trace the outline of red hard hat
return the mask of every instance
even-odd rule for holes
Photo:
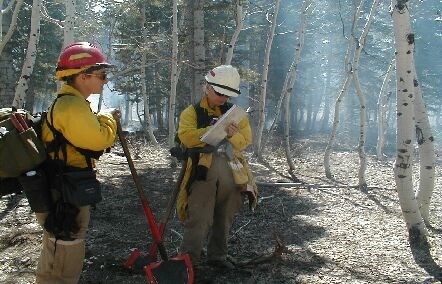
[[[58,60],[56,71],[56,76],[58,80],[62,80],[65,77],[73,75],[81,72],[93,66],[111,67],[112,65],[108,63],[105,57],[101,51],[97,47],[90,43],[86,42],[78,42],[70,45],[64,48],[61,53]]]

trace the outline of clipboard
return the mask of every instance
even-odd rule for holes
[[[217,146],[227,135],[226,129],[228,125],[229,125],[233,122],[238,123],[247,116],[247,112],[244,109],[237,105],[233,105],[226,113],[222,115],[214,125],[205,133],[200,137],[200,141],[201,141],[213,146]]]

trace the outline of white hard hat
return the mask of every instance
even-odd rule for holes
[[[223,65],[216,67],[209,71],[205,77],[207,83],[213,87],[216,92],[226,95],[230,97],[237,97],[240,93],[240,87],[239,89],[240,81],[240,77],[238,72],[236,68],[230,65]]]

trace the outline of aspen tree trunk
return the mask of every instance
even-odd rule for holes
[[[428,117],[421,89],[417,79],[417,75],[414,63],[413,64],[414,69],[412,73],[415,79],[413,80],[415,97],[414,104],[415,127],[417,143],[419,148],[420,173],[419,188],[417,195],[417,200],[420,211],[425,224],[430,225],[429,214],[429,206],[434,188],[435,168],[436,161],[435,163],[434,139]]]
[[[279,120],[281,113],[283,100],[285,99],[286,92],[289,91],[288,86],[293,68],[294,61],[293,61],[291,66],[290,66],[289,70],[286,75],[281,94],[278,100],[276,107],[276,113],[272,123],[267,134],[269,134],[262,138],[264,139],[263,140],[262,144],[263,150],[266,145],[267,140],[269,137],[271,133],[273,133],[275,127]]]
[[[64,37],[63,48],[73,43],[74,43],[75,39],[74,35],[75,21],[76,8],[76,4],[75,0],[65,0],[66,18],[65,16],[63,32],[64,32]]]
[[[324,166],[326,177],[330,179],[332,178],[332,176],[330,168],[330,159],[331,149],[333,145],[336,135],[337,131],[337,127],[339,123],[339,119],[340,105],[341,104],[343,99],[348,91],[349,86],[352,80],[352,76],[347,76],[345,80],[344,84],[336,101],[334,111],[334,116],[333,121],[332,128],[329,139],[328,144],[327,144],[324,156]]]
[[[370,13],[361,35],[358,40],[357,44],[346,80],[336,103],[335,108],[333,128],[329,141],[327,145],[324,157],[324,164],[326,176],[330,179],[332,177],[329,160],[330,158],[331,148],[334,142],[339,121],[339,107],[342,100],[348,91],[348,87],[351,81],[353,81],[360,104],[360,133],[358,147],[359,163],[360,161],[358,174],[359,186],[362,190],[366,188],[365,174],[366,166],[366,155],[364,150],[366,137],[367,120],[366,99],[361,89],[358,76],[359,60],[366,41],[367,35],[370,27],[377,7],[380,0],[374,0],[371,7]],[[362,0],[356,12],[359,13],[363,1]],[[354,19],[358,18],[357,13]]]
[[[386,90],[388,86],[390,81],[391,75],[393,68],[394,58],[389,65],[381,87],[378,99],[378,135],[376,151],[378,160],[384,160],[383,151],[385,144],[385,139],[387,127],[387,110],[388,112],[387,99],[388,99]]]
[[[303,128],[304,133],[309,133],[311,126],[312,121],[311,115],[312,117],[312,96],[309,96],[305,98],[305,102],[304,106],[305,114],[306,116],[304,130]]]
[[[130,114],[132,110],[130,102],[130,97],[127,93],[125,96],[125,110],[124,114],[123,125],[126,125],[127,127],[129,120],[129,114]]]
[[[23,4],[24,0],[12,0],[8,5],[8,7],[3,11],[1,11],[1,15],[2,15],[11,9],[13,4],[16,3],[11,19],[11,23],[10,24],[7,32],[5,36],[3,38],[2,35],[4,34],[0,33],[1,42],[0,40],[0,54],[1,54],[7,42],[9,41],[13,34],[17,24],[17,21],[18,15]],[[3,17],[0,17],[0,27],[1,25],[2,27],[3,23],[2,21]]]
[[[14,3],[15,3],[15,0],[14,1],[10,1],[8,4],[8,8],[7,6],[6,9],[0,10],[0,24],[1,22],[0,27],[0,45],[3,39],[3,14],[6,13],[5,10],[8,9],[9,5],[9,4]],[[0,7],[3,7],[4,0],[0,0]],[[1,55],[1,51],[0,53]]]
[[[363,0],[359,0],[359,3],[355,12],[353,15],[351,32],[348,41],[346,53],[344,59],[344,64],[345,72],[347,73],[351,71],[352,69],[351,62],[354,57],[355,47],[354,49],[355,44],[356,32],[357,27],[360,16],[359,17],[364,2]]]
[[[344,33],[344,37],[348,39],[346,53],[344,59],[344,70],[347,77],[353,70],[352,62],[355,58],[355,54],[358,43],[356,37],[357,39],[357,29],[359,25],[359,19],[362,18],[360,14],[362,9],[365,2],[364,0],[359,0],[354,2],[355,6],[357,3],[356,9],[353,15],[352,24],[349,36],[347,37]],[[346,104],[342,110],[340,115],[343,115],[344,119],[343,120],[343,129],[353,128],[351,122],[354,121],[354,115],[352,105],[352,101],[348,100],[343,102]],[[347,95],[345,93],[344,97]]]
[[[273,120],[271,125],[267,133],[263,139],[262,146],[263,150],[270,135],[274,130],[280,118],[282,109],[282,104],[288,94],[292,92],[293,88],[296,78],[297,67],[299,63],[302,46],[304,42],[305,30],[307,22],[306,21],[306,14],[309,7],[312,1],[304,1],[301,11],[301,21],[299,31],[298,46],[295,48],[294,59],[286,75],[281,94],[278,100],[276,108],[276,113]]]
[[[340,113],[340,106],[347,93],[353,78],[351,73],[352,71],[350,60],[352,54],[354,59],[354,39],[356,32],[357,23],[359,19],[360,12],[363,2],[364,1],[360,0],[356,10],[353,16],[352,26],[350,40],[349,38],[346,54],[344,58],[344,67],[345,73],[346,78],[339,94],[337,98],[335,103],[333,120],[331,132],[329,138],[324,155],[324,170],[327,178],[332,178],[330,166],[330,158],[331,152],[336,136],[338,126],[340,121],[339,117]]]
[[[40,22],[41,14],[40,10],[41,6],[41,0],[33,0],[33,3],[31,15],[31,24],[28,43],[25,60],[22,69],[21,74],[16,87],[15,94],[12,105],[17,108],[24,108],[25,104],[26,93],[29,87],[28,85],[33,72],[33,70],[37,54],[37,48],[39,40],[40,32]],[[31,106],[28,106],[28,110]]]
[[[145,133],[149,138],[149,139],[154,145],[158,145],[158,143],[153,132],[153,129],[150,112],[150,97],[147,93],[146,78],[146,49],[148,44],[147,29],[145,26],[146,22],[146,6],[143,6],[142,15],[142,19],[141,23],[143,39],[144,43],[142,52],[140,68],[142,87],[142,93],[144,105],[144,123],[143,128]]]
[[[195,0],[194,3],[193,17],[194,23],[194,42],[193,50],[194,58],[194,74],[193,91],[191,95],[191,103],[193,104],[201,98],[202,92],[202,87],[205,81],[205,63],[204,30],[204,0]]]
[[[365,177],[365,173],[367,165],[365,149],[366,136],[367,130],[367,112],[366,99],[364,94],[361,89],[359,80],[357,70],[353,74],[353,79],[357,94],[359,99],[360,107],[360,111],[359,115],[360,121],[360,128],[358,148],[359,163],[358,178],[358,185],[361,190],[366,190],[367,186]]]
[[[359,184],[359,189],[366,189],[367,186],[365,176],[366,166],[367,162],[365,150],[365,146],[367,131],[367,112],[366,99],[364,94],[361,88],[358,75],[359,65],[359,61],[362,50],[365,45],[366,40],[369,29],[373,20],[374,15],[379,4],[380,0],[374,0],[372,4],[369,16],[365,25],[362,33],[359,39],[359,44],[356,49],[355,54],[355,58],[352,65],[354,70],[353,77],[356,93],[358,96],[360,104],[360,131],[358,149],[358,153],[360,162],[358,174]]]
[[[177,15],[178,10],[177,5],[177,0],[173,0],[172,35],[172,49],[171,72],[171,86],[169,102],[168,119],[168,142],[169,148],[174,147],[174,139],[176,130],[175,129],[175,121],[176,99],[176,90],[178,79],[178,63],[177,59],[178,55],[178,38]]]
[[[410,236],[417,237],[422,237],[427,235],[427,231],[419,210],[414,193],[412,176],[413,156],[413,138],[412,125],[414,125],[414,93],[413,76],[411,73],[413,70],[413,57],[414,36],[411,30],[410,22],[410,18],[406,1],[398,0],[392,0],[393,13],[392,14],[395,39],[396,61],[397,101],[397,139],[396,144],[397,154],[394,168],[396,187],[402,211]]]
[[[290,141],[290,113],[290,100],[292,93],[293,87],[296,81],[297,70],[299,64],[304,43],[306,24],[306,14],[311,0],[304,0],[301,12],[301,20],[299,32],[299,41],[295,50],[295,55],[294,60],[287,75],[289,83],[288,84],[288,88],[283,90],[285,101],[285,118],[284,116],[285,128],[284,134],[285,140],[285,151],[286,157],[289,167],[289,171],[293,174],[295,170],[295,165],[293,161],[290,148],[291,148]]]
[[[244,21],[244,15],[242,7],[241,0],[236,0],[236,28],[234,33],[229,44],[225,63],[227,65],[231,65],[231,63],[233,56],[234,48],[237,41],[239,35],[243,27]]]
[[[261,147],[262,137],[263,131],[265,127],[266,117],[265,110],[266,112],[266,99],[267,81],[269,66],[270,58],[270,54],[272,46],[275,31],[276,27],[276,22],[279,10],[280,0],[275,0],[275,4],[271,26],[268,36],[265,52],[263,68],[263,72],[261,82],[261,94],[259,102],[258,117],[258,124],[257,131],[255,139],[255,146],[254,153],[260,160],[262,157]]]
[[[326,85],[324,89],[324,96],[323,94],[324,99],[323,116],[322,114],[320,125],[321,123],[320,130],[322,131],[326,131],[324,130],[328,129],[330,114],[330,96],[328,93],[330,89],[331,81],[331,74],[326,74],[327,78],[326,79]],[[329,59],[327,63],[328,65],[329,63]]]
[[[324,98],[324,94],[322,91],[319,95],[318,99],[319,99],[318,103],[313,105],[312,122],[311,132],[315,132],[318,130],[317,126],[319,121],[318,118],[320,107]]]

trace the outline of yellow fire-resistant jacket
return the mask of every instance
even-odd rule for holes
[[[70,94],[58,98],[53,109],[53,114],[48,109],[47,119],[42,126],[42,138],[44,142],[48,142],[53,141],[54,137],[52,132],[47,125],[47,121],[52,122],[55,129],[62,133],[65,138],[77,147],[94,151],[100,151],[112,146],[115,141],[117,132],[116,122],[111,113],[101,114],[94,114],[90,107],[90,103],[85,99],[81,93],[71,86],[64,84],[57,94]],[[70,166],[84,168],[88,166],[85,157],[68,144],[67,147],[67,165]],[[63,155],[60,150],[59,158],[63,160]],[[55,153],[51,153],[52,159]]]
[[[207,144],[198,140],[211,126],[203,128],[197,129],[197,114],[192,104],[180,114],[178,132],[178,136],[183,144],[188,148],[201,147],[205,146]],[[248,118],[247,117],[239,122],[239,132],[234,135],[230,138],[227,139],[233,147],[234,152],[234,156],[243,158],[241,151],[243,150],[252,143],[252,132]],[[180,186],[180,190],[177,201],[177,210],[179,219],[183,221],[186,219],[187,195],[188,184],[192,168],[192,159],[188,157],[185,174]],[[200,106],[208,111],[209,116],[219,117],[222,113],[219,107],[212,109],[208,106],[207,96],[204,96],[200,102]],[[210,168],[212,160],[212,153],[200,153],[198,165],[202,165]]]

